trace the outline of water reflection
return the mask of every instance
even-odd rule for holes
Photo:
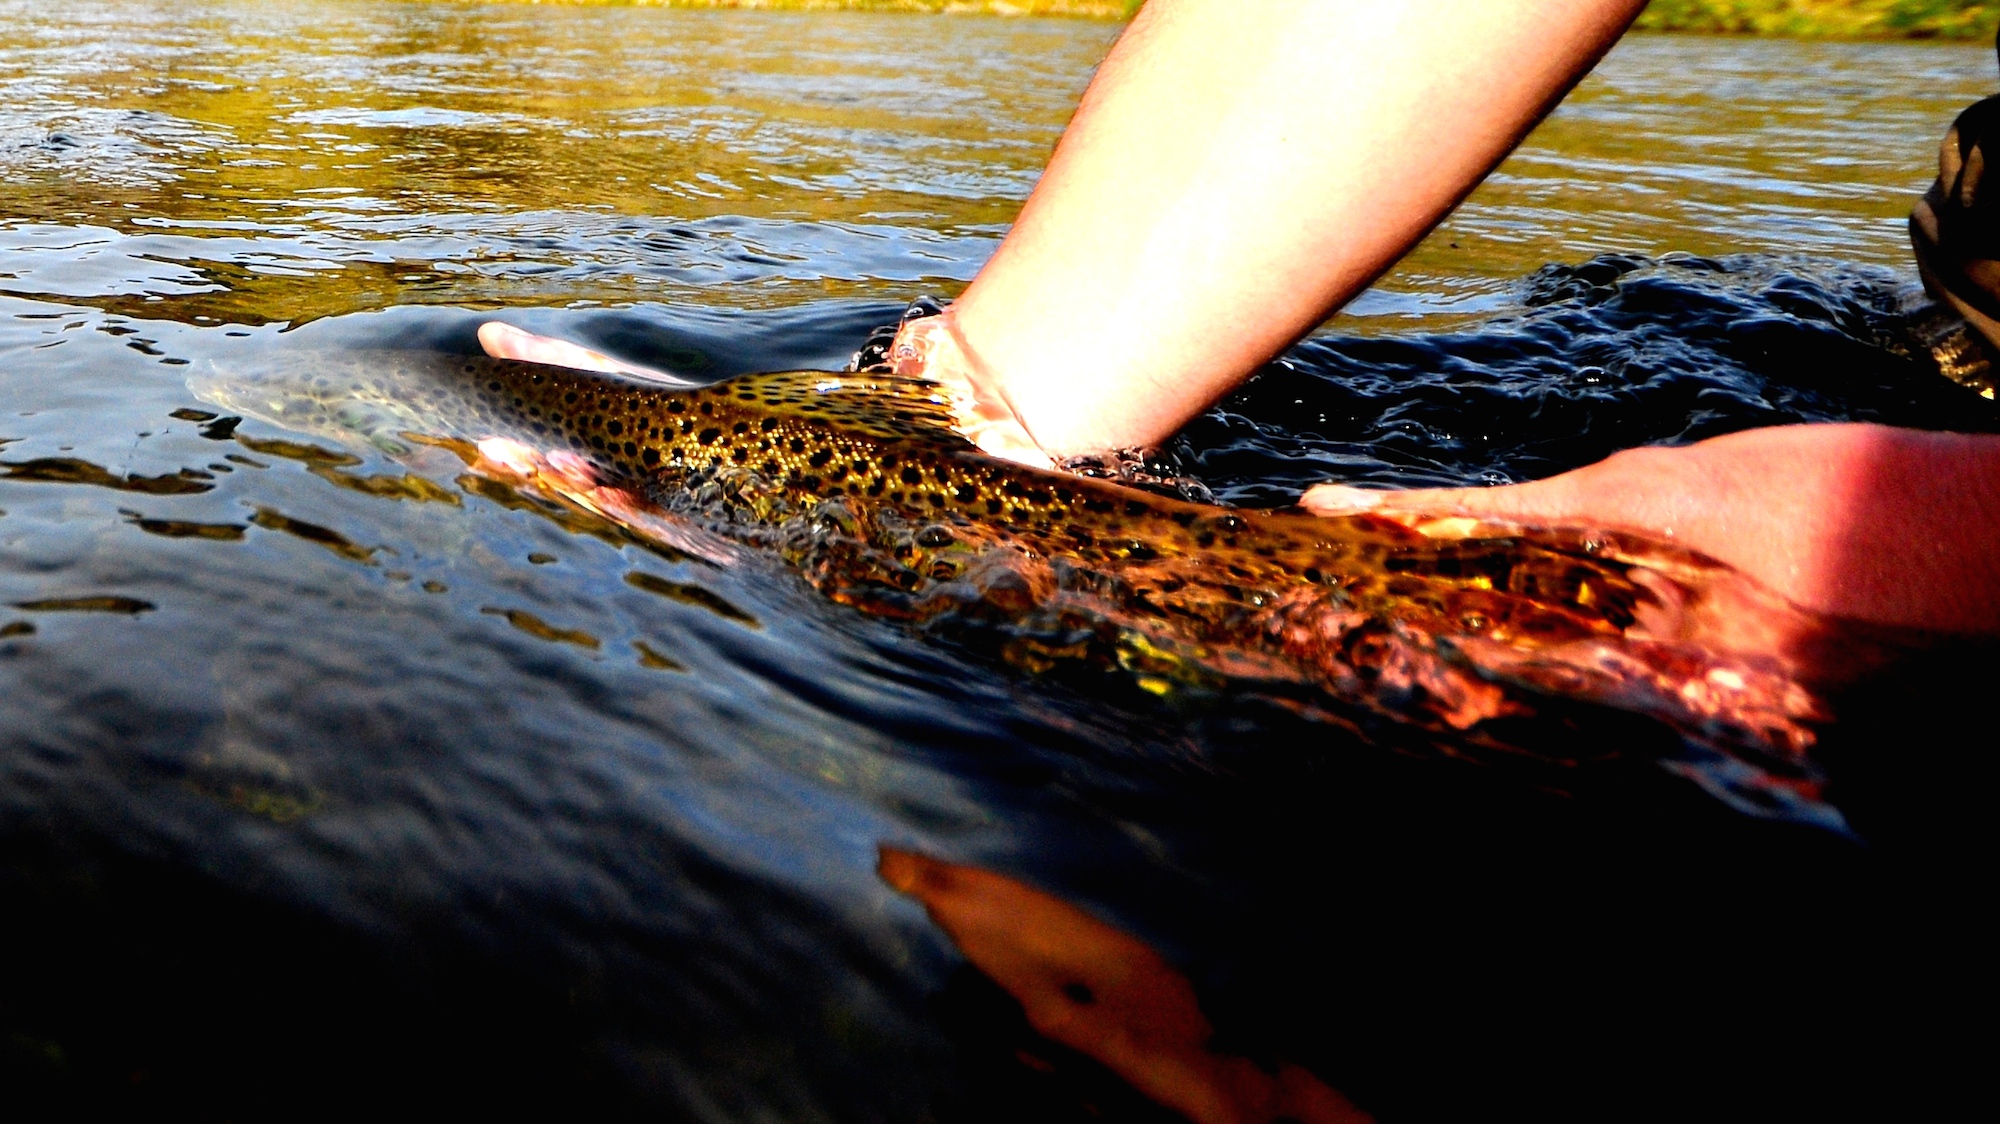
[[[841,296],[887,281],[939,289],[967,278],[1030,185],[1111,29],[1103,25],[594,11],[545,20],[530,10],[323,5],[310,12],[248,4],[189,19],[179,7],[118,5],[82,18],[10,11],[0,70],[15,76],[0,131],[0,170],[32,188],[10,208],[9,247],[68,245],[67,268],[46,259],[12,291],[99,297],[211,295],[188,310],[229,319],[293,320],[408,299],[463,303],[506,298],[510,284],[534,278],[547,300],[627,300],[649,288],[662,297],[761,305],[797,301],[791,287]]]
[[[1373,1119],[1309,1072],[1289,1062],[1262,1063],[1216,1050],[1214,1028],[1202,1011],[1191,983],[1150,946],[1060,899],[1002,875],[885,847],[877,870],[886,883],[918,900],[974,966],[1004,988],[1020,1005],[1030,1027],[1050,1041],[1099,1063],[1149,1098],[1198,1124],[1362,1124]],[[1023,1050],[1016,1056],[1029,1068],[1054,1069],[1053,1062]]]
[[[351,5],[118,5],[46,8],[15,2],[7,8],[0,66],[10,98],[0,117],[0,168],[16,186],[0,246],[54,249],[6,284],[12,292],[69,295],[136,312],[152,297],[175,298],[181,320],[289,321],[395,303],[517,303],[530,285],[538,303],[649,299],[776,308],[812,297],[950,292],[972,274],[1027,191],[1112,27],[1087,23],[600,9],[548,17],[531,9]],[[1907,251],[1899,223],[1928,176],[1940,123],[1990,87],[1990,61],[1975,47],[1639,38],[1628,41],[1410,261],[1350,311],[1355,322],[1491,312],[1517,277],[1551,259],[1607,252],[1811,251],[1861,263],[1901,264]]]

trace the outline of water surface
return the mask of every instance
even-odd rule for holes
[[[1374,744],[1270,706],[1155,699],[1126,679],[1057,682],[827,603],[772,559],[704,564],[429,458],[329,443],[198,399],[188,375],[329,346],[464,349],[487,316],[588,341],[693,378],[840,364],[914,295],[955,293],[993,249],[1115,28],[1072,22],[371,3],[0,3],[0,7],[0,876],[12,917],[0,1011],[9,1080],[76,1104],[189,1105],[214,1116],[266,1105],[554,1106],[679,1119],[898,1120],[1149,1119],[1159,1112],[1081,1059],[1047,1049],[917,905],[874,874],[881,844],[1006,873],[1141,936],[1188,975],[1231,1052],[1299,1063],[1389,1119],[1459,1119],[1498,1108],[1559,1119],[1868,1104],[1917,1094],[1906,1075],[1954,1071],[1930,999],[1985,987],[1967,955],[1984,929],[1949,923],[1983,861],[1982,772],[1940,735],[1992,661],[1960,651],[1860,692],[1811,764],[1826,799],[1802,810],[1746,803],[1735,762],[1639,730],[1549,762],[1486,763]],[[1277,504],[1321,477],[1387,484],[1495,482],[1547,474],[1637,442],[1683,441],[1756,424],[1852,418],[1989,430],[1992,405],[1936,376],[1901,225],[1952,114],[1995,84],[1984,48],[1634,38],[1400,269],[1169,450],[1227,502]]]

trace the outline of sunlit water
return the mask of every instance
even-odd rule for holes
[[[445,1109],[534,1106],[682,1119],[978,1120],[1147,1118],[1079,1060],[1023,1064],[1028,1034],[923,914],[873,873],[882,843],[1008,872],[1145,936],[1192,977],[1230,1050],[1298,1061],[1390,1119],[1459,1119],[1500,1106],[1553,1118],[1629,1118],[1718,1103],[1850,1106],[1910,1092],[1912,1065],[1950,1071],[1923,996],[1983,987],[1956,956],[1978,938],[1944,922],[1982,862],[1983,769],[1942,734],[1990,676],[1990,655],[1959,652],[1856,693],[1816,761],[1829,803],[1791,818],[1750,815],[1719,763],[1615,744],[1563,768],[1397,753],[1266,707],[1156,702],[1124,681],[1051,682],[827,603],[773,559],[717,567],[658,550],[448,466],[221,416],[186,377],[298,348],[466,347],[488,316],[586,341],[699,380],[787,367],[835,368],[914,295],[955,293],[993,249],[1114,29],[1089,23],[439,5],[0,3],[0,884],[8,898],[0,1057],[20,1087],[82,1103],[189,1103],[208,1115],[287,1113],[400,1098]],[[1992,405],[1938,377],[1919,338],[1903,220],[1953,113],[1995,85],[1984,48],[1634,39],[1396,273],[1168,450],[1228,502],[1280,504],[1316,478],[1391,484],[1503,482],[1559,471],[1625,446],[1789,421],[1852,418],[1991,430]]]

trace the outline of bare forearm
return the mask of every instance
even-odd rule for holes
[[[1604,51],[1643,5],[1643,0],[1266,0],[1152,0],[1105,63],[1014,230],[956,307],[960,338],[1044,450],[1069,453],[1152,443],[1167,435],[1384,271],[1464,195]]]
[[[1531,483],[1497,488],[1387,492],[1324,485],[1305,494],[1304,505],[1327,514],[1366,510],[1424,518],[1452,512],[1523,523],[1627,528],[1670,540],[1727,562],[1798,605],[1821,612],[1883,624],[1964,633],[2000,633],[2000,440],[1998,436],[1924,432],[1873,425],[1797,425],[1747,431],[1685,447],[1633,449],[1594,465]]]

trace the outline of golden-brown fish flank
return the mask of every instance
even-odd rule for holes
[[[1032,670],[1078,660],[1122,668],[1150,691],[1255,680],[1316,688],[1337,709],[1357,706],[1440,731],[1466,731],[1544,706],[1552,695],[1643,711],[1701,739],[1790,754],[1807,747],[1819,705],[1782,664],[1708,644],[1703,607],[1726,589],[1736,605],[1746,597],[1732,572],[1668,548],[1609,536],[1470,528],[1458,538],[1432,538],[1371,515],[1340,519],[1199,505],[1081,476],[1032,469],[987,456],[950,429],[950,415],[930,384],[886,375],[795,372],[745,376],[698,389],[655,386],[620,377],[483,358],[351,353],[307,359],[307,378],[271,374],[208,386],[208,397],[292,426],[357,434],[393,452],[399,438],[507,439],[545,456],[583,461],[594,484],[711,531],[780,553],[832,598],[880,615],[999,626],[1006,659]]]

